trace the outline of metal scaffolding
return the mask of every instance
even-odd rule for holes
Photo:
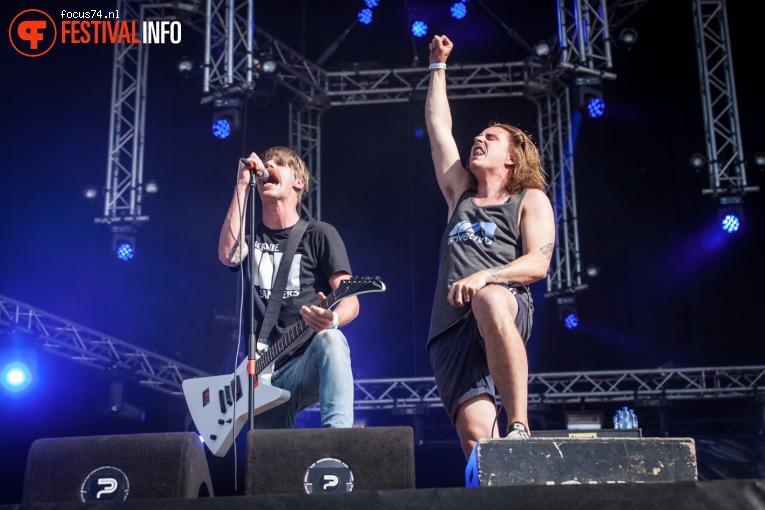
[[[709,181],[709,187],[702,190],[703,194],[716,198],[720,195],[743,195],[747,192],[759,191],[759,186],[747,186],[746,166],[742,145],[727,17],[725,0],[693,0],[694,23],[705,129],[705,135]]]
[[[660,398],[670,400],[684,400],[718,398],[764,398],[765,366],[725,366],[716,367],[549,373],[529,374],[529,404],[559,405],[576,403],[626,402],[641,399]],[[0,295],[0,335],[17,334],[32,346],[91,368],[106,371],[118,369],[130,380],[165,394],[182,397],[182,382],[186,379],[209,376],[210,374],[38,309],[19,301]],[[356,410],[385,410],[442,407],[434,377],[411,378],[359,379],[354,381]]]

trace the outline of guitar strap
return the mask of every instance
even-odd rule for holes
[[[279,266],[273,287],[270,294],[262,323],[260,329],[256,338],[262,343],[267,344],[268,338],[277,320],[282,303],[288,275],[297,247],[308,224],[305,220],[299,219],[292,229],[288,238]]]

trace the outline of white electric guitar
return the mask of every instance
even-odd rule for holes
[[[249,381],[247,370],[248,359],[244,359],[233,374],[183,380],[182,386],[185,399],[195,426],[209,449],[216,456],[224,457],[244,424],[248,421]],[[290,392],[270,385],[270,380],[276,360],[300,346],[294,342],[310,327],[302,319],[273,344],[256,361],[257,384],[254,389],[253,397],[254,414],[257,415],[289,400]],[[318,305],[328,310],[345,298],[365,293],[385,291],[385,286],[379,277],[352,277],[341,281],[337,289],[333,291]]]

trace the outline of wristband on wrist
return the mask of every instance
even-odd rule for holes
[[[444,63],[431,63],[429,66],[430,71],[431,70],[438,69],[446,69],[446,64]]]
[[[336,312],[333,312],[333,321],[330,327],[330,329],[337,329],[338,327],[338,316]]]

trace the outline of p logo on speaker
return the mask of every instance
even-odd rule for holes
[[[324,458],[313,463],[306,471],[304,479],[304,484],[307,494],[318,493],[352,492],[354,484],[354,476],[349,466],[339,459],[333,458]]]
[[[82,485],[81,492],[81,498],[82,502],[123,501],[127,499],[130,488],[129,480],[126,474],[118,468],[111,466],[103,466],[92,471],[85,479]]]

